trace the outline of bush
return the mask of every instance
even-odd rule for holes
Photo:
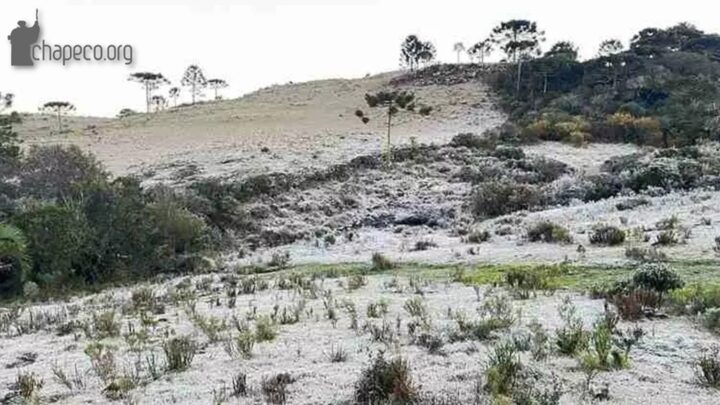
[[[287,400],[287,386],[296,381],[289,373],[280,373],[268,378],[263,378],[261,385],[261,388],[268,404],[285,404]]]
[[[255,339],[258,343],[266,341],[270,341],[274,340],[277,335],[277,331],[272,321],[268,316],[262,316],[257,319],[255,327]]]
[[[716,332],[720,332],[720,308],[709,308],[704,312],[702,319],[703,326],[704,326],[711,331]]]
[[[544,221],[531,226],[528,230],[527,235],[527,239],[531,242],[558,243],[571,243],[572,239],[567,229],[550,221]]]
[[[5,224],[0,224],[0,295],[9,295],[19,292],[27,278],[30,267],[30,260],[27,251],[27,241],[21,230],[11,225]]]
[[[624,243],[626,236],[624,231],[616,227],[607,225],[603,225],[596,228],[590,236],[589,240],[591,244],[599,245],[614,246]]]
[[[588,334],[583,328],[582,318],[577,315],[577,310],[568,296],[563,302],[558,311],[560,316],[564,323],[564,325],[556,330],[556,345],[559,352],[565,355],[575,355],[587,347],[588,341]]]
[[[493,137],[488,135],[479,136],[472,133],[462,133],[453,137],[450,143],[451,146],[456,147],[466,147],[472,149],[494,149],[497,140]]]
[[[516,183],[508,181],[490,181],[481,183],[477,186],[475,191],[472,196],[471,209],[474,216],[478,218],[494,217],[522,210],[527,210],[538,207],[542,205],[542,194],[539,188],[533,185]]]
[[[531,292],[539,290],[552,290],[554,287],[554,279],[559,273],[557,268],[553,267],[546,267],[542,266],[538,268],[512,268],[504,274],[505,282],[515,293],[520,299],[526,299],[530,297]]]
[[[628,247],[625,251],[625,256],[629,259],[644,262],[665,262],[669,260],[666,254],[660,251],[655,247],[644,248],[642,247]]]
[[[715,346],[710,349],[705,351],[694,363],[698,382],[702,385],[720,390],[720,347]]]
[[[372,269],[375,271],[383,271],[390,270],[395,268],[395,264],[389,259],[381,253],[375,252],[372,256]]]
[[[90,240],[95,237],[89,225],[83,215],[75,208],[67,206],[46,205],[27,210],[13,218],[13,222],[25,235],[27,242],[28,253],[32,261],[32,270],[28,276],[30,280],[37,282],[41,285],[61,285],[67,282],[77,270],[93,265],[88,261],[90,250]]]
[[[661,301],[660,294],[655,291],[640,289],[636,289],[631,291],[624,291],[616,292],[608,297],[608,301],[614,305],[622,319],[627,320],[636,321],[644,318],[648,310],[654,311],[660,307]]]
[[[671,290],[684,287],[684,283],[679,277],[669,266],[661,264],[649,263],[640,266],[634,273],[632,279],[632,284],[637,288],[642,288],[655,291],[662,295]]]
[[[486,230],[477,230],[469,233],[466,238],[467,243],[479,244],[488,241],[491,237],[491,233]]]
[[[183,371],[189,368],[195,355],[197,348],[196,343],[189,337],[177,337],[166,341],[162,344],[167,361],[166,366],[169,371]]]
[[[489,356],[487,368],[485,372],[486,379],[485,390],[489,392],[494,396],[510,396],[514,385],[522,368],[519,357],[514,346],[511,342],[506,342],[497,345]]]
[[[108,176],[101,164],[92,155],[84,153],[79,147],[73,145],[69,146],[51,145],[53,146],[34,146],[30,148],[23,161],[19,178],[20,186],[23,193],[40,199],[49,200],[65,201],[79,195],[82,188],[89,184],[106,181]]]
[[[417,398],[417,394],[412,379],[410,369],[407,362],[401,358],[398,358],[388,361],[384,358],[382,354],[377,354],[375,358],[369,366],[363,370],[359,380],[356,382],[354,391],[355,402],[360,404],[391,403],[410,403]]]
[[[672,291],[670,295],[670,299],[674,306],[680,308],[681,312],[693,315],[704,312],[710,308],[720,308],[720,284],[702,283],[704,284],[694,284]]]
[[[656,237],[656,239],[653,243],[653,246],[670,246],[675,245],[679,243],[678,237],[676,231],[671,229],[660,232]]]
[[[523,149],[518,147],[506,146],[498,146],[493,153],[494,156],[500,159],[519,160],[526,158]]]

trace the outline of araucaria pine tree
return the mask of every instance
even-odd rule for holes
[[[392,161],[391,138],[392,118],[402,111],[416,113],[426,117],[432,111],[432,107],[423,105],[417,108],[415,96],[412,92],[399,91],[381,91],[374,94],[366,94],[365,99],[366,103],[369,108],[375,108],[384,109],[387,121],[387,139],[385,157],[388,162]],[[371,120],[362,110],[358,109],[354,114],[366,124]]]

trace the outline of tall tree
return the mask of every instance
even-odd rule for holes
[[[179,87],[173,87],[169,89],[169,98],[173,100],[173,106],[176,107],[177,105],[177,99],[179,98],[180,94],[181,91]]]
[[[151,98],[151,105],[153,106],[153,110],[156,112],[163,110],[167,105],[167,101],[165,97],[161,95],[153,95]]]
[[[430,62],[435,58],[436,50],[432,43],[428,41],[422,41],[415,35],[408,35],[401,46],[401,64],[408,67],[412,71],[416,70],[419,66],[421,62]]]
[[[202,70],[199,66],[195,65],[190,65],[185,71],[181,80],[181,85],[183,86],[190,87],[191,94],[192,100],[192,104],[194,105],[197,97],[202,95],[202,90],[207,86],[207,81]]]
[[[460,57],[461,53],[465,51],[466,49],[463,43],[461,42],[456,42],[453,47],[453,51],[456,52],[457,56],[457,62],[459,65],[460,61]]]
[[[132,73],[128,80],[137,82],[141,84],[145,90],[146,112],[150,112],[152,92],[161,86],[171,83],[160,73],[144,72]]]
[[[553,58],[565,61],[576,61],[578,57],[578,48],[572,42],[566,41],[561,41],[554,44],[544,55],[544,57],[549,58]]]
[[[681,50],[686,44],[703,36],[704,32],[698,29],[694,25],[687,23],[681,23],[666,29],[648,28],[642,30],[631,39],[630,47],[637,55],[643,55],[652,56],[667,52],[673,52]]]
[[[387,138],[386,159],[388,162],[392,160],[391,141],[391,135],[392,117],[396,115],[401,111],[416,112],[416,102],[415,96],[412,92],[385,91],[381,91],[375,94],[365,94],[365,100],[368,107],[384,109],[387,117]],[[420,106],[417,111],[420,115],[427,116],[432,111],[432,107],[426,106]],[[358,109],[355,114],[359,118],[366,124],[371,120],[363,111]]]
[[[51,101],[47,102],[40,107],[40,111],[46,113],[54,114],[56,116],[58,127],[58,133],[61,133],[63,129],[62,122],[62,117],[66,115],[75,110],[75,106],[71,103],[67,101]]]
[[[467,50],[472,62],[476,57],[482,66],[483,65],[486,57],[490,55],[493,49],[493,41],[489,38],[475,44]]]
[[[618,71],[624,67],[626,63],[621,53],[624,48],[622,42],[616,39],[608,39],[601,43],[598,50],[598,57],[606,59],[604,65],[609,71],[609,79],[612,83],[612,88],[613,90],[617,88],[618,75]]]
[[[209,87],[214,90],[214,96],[215,100],[219,100],[218,94],[218,90],[224,88],[228,87],[228,84],[225,80],[221,79],[209,79],[207,82],[208,87]]]
[[[492,40],[507,56],[512,63],[517,64],[516,95],[519,95],[522,72],[522,67],[523,61],[540,55],[540,43],[545,40],[544,32],[539,30],[536,23],[528,20],[517,19],[503,22],[494,28],[491,36]]]
[[[602,42],[601,43],[598,49],[598,57],[607,57],[618,54],[624,50],[624,47],[621,41],[616,39],[609,39]]]
[[[4,111],[6,109],[11,107],[13,103],[14,99],[14,94],[10,93],[4,93],[0,92],[0,112]]]

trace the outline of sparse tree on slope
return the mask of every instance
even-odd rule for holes
[[[0,92],[0,112],[4,111],[6,109],[11,107],[13,103],[14,99],[14,94],[10,93],[4,93]]]
[[[387,121],[387,142],[385,154],[387,162],[392,161],[391,140],[391,135],[392,117],[396,115],[401,111],[416,112],[416,105],[415,95],[410,92],[405,92],[391,91],[389,92],[381,91],[375,94],[366,94],[365,99],[367,106],[371,108],[380,108],[385,110]],[[355,114],[363,123],[367,124],[371,119],[361,110],[357,110]],[[425,116],[429,115],[433,107],[425,106],[420,106],[417,111],[420,115]]]
[[[192,104],[194,105],[196,101],[196,97],[202,96],[202,90],[207,86],[207,81],[201,68],[196,65],[190,65],[186,70],[181,80],[181,85],[184,86],[189,87],[190,89],[192,100]]]
[[[66,115],[75,110],[75,106],[71,103],[66,101],[52,101],[46,103],[40,107],[40,111],[46,113],[54,114],[56,116],[58,127],[58,133],[61,133],[63,128],[62,125],[62,117]]]
[[[491,36],[492,40],[507,56],[510,62],[517,64],[516,94],[519,95],[523,61],[540,55],[540,43],[545,40],[544,32],[539,30],[536,23],[528,20],[510,20],[501,23],[494,28]]]
[[[485,62],[485,58],[489,56],[493,49],[493,43],[490,39],[486,39],[475,44],[467,50],[469,56],[472,62],[476,57],[482,66]]]
[[[226,81],[222,79],[209,79],[207,82],[208,87],[214,90],[214,99],[217,100],[219,99],[218,92],[218,90],[224,88],[228,87],[228,85]]]
[[[151,104],[153,108],[154,111],[157,112],[163,110],[167,105],[167,101],[164,96],[160,95],[153,95],[151,98]]]
[[[141,84],[145,90],[146,112],[150,112],[152,92],[161,86],[171,83],[160,73],[142,72],[130,74],[129,80],[134,81]]]
[[[460,61],[460,54],[466,50],[464,44],[461,42],[456,42],[453,47],[453,51],[456,52],[457,56],[457,62],[459,65]]]
[[[178,87],[173,87],[169,89],[169,98],[173,100],[173,106],[177,108],[177,99],[179,98],[180,94],[180,88]]]
[[[402,65],[407,66],[411,72],[419,67],[421,62],[430,62],[435,58],[436,50],[433,44],[428,41],[422,41],[415,35],[408,35],[401,46],[401,61]]]

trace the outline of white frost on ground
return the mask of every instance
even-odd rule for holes
[[[306,312],[299,324],[282,326],[276,341],[257,344],[251,360],[231,359],[224,351],[221,343],[210,344],[198,354],[188,372],[164,374],[160,379],[131,392],[130,399],[137,404],[194,404],[211,403],[215,392],[231,387],[231,378],[238,372],[246,373],[253,393],[247,398],[231,398],[228,403],[264,403],[259,388],[263,378],[282,372],[289,373],[298,380],[289,386],[289,404],[322,404],[337,403],[351,398],[355,381],[373,353],[383,349],[391,356],[400,354],[409,361],[414,379],[423,392],[448,393],[459,397],[465,403],[472,400],[476,377],[481,374],[490,349],[495,342],[521,330],[536,318],[553,334],[553,330],[562,324],[556,310],[563,298],[570,295],[587,328],[603,313],[602,301],[575,294],[563,293],[512,302],[520,317],[512,329],[490,342],[462,342],[444,345],[445,356],[429,354],[424,348],[408,345],[407,324],[410,318],[403,308],[403,303],[417,295],[405,277],[398,277],[400,288],[391,287],[394,276],[367,276],[368,285],[351,292],[339,286],[343,279],[317,280],[323,289],[330,289],[337,301],[350,300],[357,306],[361,326],[367,321],[366,308],[369,303],[385,299],[390,307],[385,319],[395,329],[397,318],[401,319],[399,344],[373,343],[368,335],[350,330],[348,313],[339,308],[339,320],[335,327],[325,318],[322,299],[306,299]],[[631,353],[632,367],[626,370],[602,373],[595,379],[598,384],[609,383],[612,404],[718,404],[718,394],[701,388],[694,383],[692,362],[702,349],[718,342],[717,337],[697,328],[689,318],[671,318],[637,323],[648,334]],[[20,371],[37,373],[45,382],[42,392],[43,403],[51,398],[64,404],[108,402],[101,394],[103,386],[90,369],[89,359],[82,352],[89,341],[82,335],[76,340],[72,335],[60,337],[51,332],[43,331],[32,335],[0,337],[0,398]],[[445,331],[455,323],[448,317],[448,309],[465,312],[472,318],[480,302],[473,287],[442,281],[420,281],[424,299],[430,312],[434,330]],[[271,289],[251,295],[239,295],[236,309],[227,309],[224,290],[204,294],[197,303],[198,313],[226,319],[234,314],[242,317],[256,307],[258,314],[269,314],[275,305],[288,307],[302,299],[295,290]],[[577,360],[554,355],[546,362],[536,363],[525,354],[522,358],[524,363],[546,374],[555,373],[563,382],[565,394],[561,402],[568,405],[582,403],[580,386],[585,376],[576,369]],[[207,340],[189,321],[183,309],[168,305],[165,314],[154,317],[159,323],[153,341],[156,346],[165,330],[173,330],[178,334],[192,334],[200,343]],[[129,289],[118,289],[85,298],[72,300],[69,304],[82,307],[80,317],[87,317],[94,311],[123,307],[129,299]],[[85,376],[86,388],[71,394],[52,377],[51,368],[54,364],[70,371],[76,366]],[[103,340],[118,347],[122,366],[131,367],[134,357],[121,337]],[[5,368],[25,352],[38,353],[36,363],[16,368]],[[342,347],[350,354],[347,362],[331,363],[327,357],[332,347]],[[127,332],[127,323],[138,323],[136,314],[122,319],[123,333]],[[159,294],[178,280],[154,287]],[[62,308],[58,305],[36,306],[32,310]],[[481,299],[499,291],[480,290]],[[620,328],[624,329],[635,325],[621,321]],[[213,305],[217,296],[221,298],[222,306]],[[369,319],[379,325],[381,319]],[[214,285],[220,287],[217,275]]]
[[[321,241],[301,241],[291,245],[267,250],[263,250],[242,259],[237,259],[237,263],[248,264],[267,262],[274,253],[289,252],[293,263],[322,263],[367,262],[374,252],[380,252],[397,261],[441,263],[454,262],[487,263],[554,262],[566,260],[590,264],[612,264],[626,261],[625,250],[628,246],[650,247],[659,231],[655,228],[658,222],[675,215],[681,226],[691,230],[685,243],[659,248],[671,258],[690,260],[711,259],[717,256],[714,250],[715,238],[720,235],[720,192],[710,191],[691,191],[687,192],[675,192],[664,196],[648,198],[650,204],[626,211],[619,211],[616,205],[628,197],[618,197],[600,201],[550,209],[536,212],[513,214],[508,217],[518,221],[517,225],[502,225],[503,218],[489,220],[473,225],[478,229],[486,229],[491,232],[510,226],[512,234],[504,236],[493,234],[490,241],[477,245],[464,243],[461,236],[453,236],[449,229],[433,229],[426,227],[404,227],[401,232],[395,232],[396,228],[361,228],[351,240],[339,239],[335,245],[327,246]],[[594,227],[601,224],[614,225],[626,230],[643,229],[650,238],[648,242],[630,239],[624,245],[615,247],[591,247],[588,238]],[[564,245],[526,242],[525,237],[527,227],[545,219],[567,227],[575,243]],[[439,245],[422,251],[414,251],[415,242],[429,240]],[[577,252],[577,248],[581,243],[587,251],[582,255]]]

